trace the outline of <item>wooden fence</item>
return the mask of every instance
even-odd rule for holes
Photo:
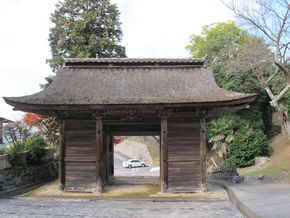
[[[3,169],[10,167],[10,165],[8,161],[8,155],[6,154],[2,155],[0,155],[0,170]],[[55,148],[46,148],[47,151],[46,154],[42,159],[45,160],[53,159],[54,157]],[[21,164],[26,164],[27,162],[26,163],[26,158],[28,154],[28,151],[24,151],[26,152],[20,152],[20,160]]]

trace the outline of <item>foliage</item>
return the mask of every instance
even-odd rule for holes
[[[209,145],[211,145],[212,143],[211,150],[216,150],[219,157],[223,157],[223,156],[226,152],[229,143],[233,140],[234,140],[234,131],[236,130],[237,126],[237,117],[232,114],[221,116],[220,117],[220,118],[214,120],[207,125],[207,137]]]
[[[41,89],[45,89],[46,88],[52,83],[55,76],[53,75],[48,75],[50,76],[46,77],[45,78],[46,83],[45,84],[41,84],[39,85]]]
[[[260,156],[269,156],[269,149],[267,139],[264,133],[260,130],[255,130],[247,126],[243,126],[237,130],[234,135],[235,139],[230,143],[225,156],[224,155],[225,164],[235,164],[240,167],[245,167],[253,165],[255,160],[255,157]]]
[[[269,108],[269,101],[270,99],[265,91],[261,87],[257,86],[259,82],[254,72],[248,71],[246,73],[237,75],[239,71],[231,70],[233,71],[227,71],[230,60],[243,50],[243,43],[253,39],[245,30],[238,28],[234,22],[230,21],[225,23],[215,23],[204,26],[201,36],[196,35],[192,35],[190,43],[186,48],[189,50],[193,57],[202,57],[206,55],[207,63],[213,70],[216,81],[219,86],[225,89],[238,92],[251,93],[257,93],[259,94],[255,102],[251,104],[249,109],[245,110],[241,110],[235,113],[242,119],[246,119],[248,124],[249,122],[252,128],[259,128],[266,132],[271,127],[272,112]]]
[[[5,138],[9,145],[9,146],[6,150],[7,155],[8,153],[8,160],[11,166],[18,165],[20,164],[20,156],[19,152],[24,151],[25,145],[27,141],[33,137],[33,135],[31,132],[31,128],[30,128],[24,123],[20,121],[15,121],[17,122],[11,122],[4,126],[3,130],[1,134],[2,137]]]
[[[271,106],[278,112],[283,125],[290,139],[290,123],[288,113],[289,108],[285,107],[282,103],[286,103],[287,107],[290,101],[286,98],[289,96],[290,82],[290,70],[289,66],[290,58],[290,27],[289,23],[290,19],[290,4],[284,0],[245,0],[241,1],[235,0],[221,0],[228,8],[234,12],[237,18],[237,21],[250,31],[258,39],[263,38],[264,42],[260,44],[258,40],[249,41],[244,43],[244,49],[234,61],[237,66],[248,66],[258,79],[260,84],[267,92],[271,100],[270,101]],[[282,82],[274,84],[278,80]]]
[[[113,137],[114,145],[116,145],[122,142],[123,140],[124,142],[124,138],[123,138],[119,136],[115,136]]]
[[[42,162],[42,159],[45,155],[47,151],[46,151],[45,147],[47,147],[47,144],[43,138],[39,137],[38,137],[30,140],[26,145],[26,150],[30,150],[29,151],[28,155],[26,159],[28,164],[38,164]]]
[[[52,57],[46,61],[54,72],[63,65],[63,58],[111,58],[126,57],[125,52],[125,47],[119,45],[122,35],[121,24],[119,21],[119,10],[115,4],[111,4],[109,0],[66,0],[60,1],[56,4],[56,10],[51,15],[51,21],[55,26],[50,29],[49,40],[49,44],[51,49]]]
[[[40,129],[40,134],[41,134],[45,137],[49,144],[53,144],[55,148],[56,145],[57,147],[59,135],[59,126],[54,117],[36,114],[30,113],[26,113],[23,117],[22,121],[31,128],[34,127],[38,128],[39,131]]]
[[[14,147],[16,149],[23,149],[25,144],[32,136],[31,129],[22,122],[21,121],[17,121],[15,122],[11,122],[4,126],[3,130],[1,133],[1,137],[5,138],[13,151]]]
[[[36,147],[40,147],[44,148],[48,147],[48,143],[41,137],[36,137],[31,139],[26,143],[25,147],[25,151],[30,151],[34,149]]]
[[[185,47],[190,53],[192,58],[199,58],[203,57],[207,55],[207,61],[210,66],[214,64],[222,64],[224,60],[225,60],[232,56],[231,52],[230,47],[234,46],[238,48],[248,35],[247,32],[241,29],[236,26],[235,22],[231,21],[227,22],[211,23],[213,24],[203,26],[201,35],[190,35],[190,44]]]
[[[6,177],[7,175],[11,175],[12,174],[13,176],[17,176],[22,174],[21,173],[26,171],[28,167],[25,165],[14,165],[14,166],[0,170],[0,174],[4,175]]]
[[[20,164],[20,153],[18,152],[12,151],[7,153],[8,155],[8,161],[11,166],[19,166]]]
[[[196,35],[192,35],[190,43],[186,48],[189,50],[193,57],[197,57],[201,58],[207,54],[206,60],[208,66],[212,67],[217,84],[221,87],[225,89],[237,92],[250,93],[259,93],[259,94],[255,102],[251,103],[250,108],[237,111],[229,114],[216,117],[207,125],[207,136],[208,144],[211,149],[216,151],[216,155],[227,160],[228,156],[225,156],[230,145],[236,141],[236,134],[241,131],[240,129],[246,126],[250,129],[258,132],[265,137],[263,131],[266,132],[270,127],[272,123],[272,112],[269,108],[269,98],[266,92],[261,87],[257,86],[258,82],[259,82],[254,72],[248,71],[244,74],[238,74],[239,71],[232,70],[231,72],[227,71],[230,60],[236,57],[238,53],[242,52],[244,43],[252,38],[245,30],[238,28],[234,22],[230,21],[225,23],[215,23],[203,27],[203,31],[201,36]]]

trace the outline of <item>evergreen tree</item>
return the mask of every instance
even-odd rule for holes
[[[126,57],[125,52],[125,47],[119,44],[122,38],[122,31],[120,25],[119,18],[120,12],[115,4],[111,4],[109,0],[66,0],[60,1],[56,4],[56,10],[51,15],[51,20],[55,25],[50,31],[49,37],[48,39],[52,55],[51,59],[47,59],[47,62],[50,66],[53,72],[55,72],[63,65],[63,58],[122,58]]]

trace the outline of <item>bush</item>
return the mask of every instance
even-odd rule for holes
[[[255,157],[260,156],[269,156],[269,148],[266,136],[262,130],[255,130],[246,126],[239,128],[235,133],[235,139],[229,144],[226,155],[224,157],[225,164],[235,164],[239,167],[245,167],[253,165],[255,161]]]
[[[23,143],[18,140],[16,142],[11,144],[11,146],[7,147],[5,153],[8,154],[8,161],[11,166],[16,166],[20,165],[20,152],[22,152],[24,151],[24,147]]]
[[[15,166],[19,166],[20,164],[20,153],[12,151],[7,153],[8,155],[8,160],[9,164],[13,167]]]
[[[45,147],[47,147],[47,144],[43,138],[39,137],[35,138],[34,138],[29,141],[28,142],[25,146],[25,150],[27,150],[29,151],[28,155],[26,159],[28,164],[38,164],[42,162],[42,159],[45,155],[47,151],[46,151]]]
[[[26,124],[20,121],[15,121],[17,122],[11,122],[4,126],[3,130],[0,135],[4,138],[6,139],[8,146],[5,152],[6,153],[8,154],[8,161],[12,167],[13,166],[20,165],[20,156],[19,152],[21,152],[25,150],[25,145],[29,139],[30,139],[34,136],[31,132],[31,128],[27,126],[26,125]]]

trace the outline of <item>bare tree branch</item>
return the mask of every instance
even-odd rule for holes
[[[288,114],[288,109],[283,106],[280,101],[290,89],[290,70],[289,66],[290,56],[290,3],[286,0],[221,0],[228,8],[234,12],[239,22],[258,31],[254,35],[258,37],[262,36],[268,43],[274,52],[274,59],[273,61],[267,53],[268,48],[265,49],[263,43],[257,44],[249,41],[248,45],[245,44],[244,51],[237,55],[238,59],[232,62],[241,62],[236,65],[245,69],[237,69],[237,66],[232,69],[236,69],[240,72],[245,72],[247,68],[241,64],[248,64],[251,70],[256,76],[262,86],[267,92],[271,100],[271,105],[279,112],[283,124],[290,138],[290,124]],[[278,76],[280,71],[283,73],[286,84],[285,86],[279,94],[275,95],[268,85]],[[275,64],[277,66],[275,70],[271,70]],[[248,63],[244,63],[246,59]],[[279,84],[280,89],[281,84]]]
[[[271,75],[265,83],[264,85],[266,86],[273,80],[275,76],[277,76],[279,72],[279,68],[277,67],[274,74]]]

